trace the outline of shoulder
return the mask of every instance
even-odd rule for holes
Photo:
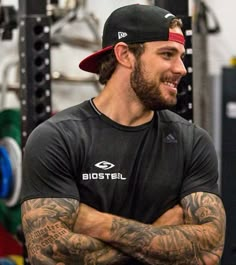
[[[183,118],[179,115],[169,110],[168,110],[157,111],[159,132],[163,132],[165,134],[172,134],[180,139],[187,139],[191,141],[192,141],[195,128],[195,125],[187,120]]]
[[[172,111],[168,110],[163,110],[158,112],[158,118],[160,122],[160,125],[170,127],[183,133],[186,137],[190,137],[194,140],[198,139],[199,137],[203,137],[208,139],[211,140],[209,135],[207,131],[204,129],[195,124],[185,119]]]
[[[83,121],[92,118],[97,117],[96,113],[91,106],[90,102],[88,100],[79,104],[63,110],[57,113],[51,117],[48,121],[55,124],[64,123],[65,123],[68,121],[72,122],[73,121]]]
[[[30,136],[30,138],[49,134],[53,133],[56,134],[60,134],[62,135],[67,131],[75,130],[75,126],[76,127],[82,126],[83,122],[85,122],[90,119],[97,118],[96,114],[91,107],[89,101],[86,101],[82,103],[63,110],[55,114],[47,120],[42,123],[33,130]]]
[[[86,127],[88,121],[92,120],[97,119],[98,115],[94,112],[88,100],[80,104],[66,109],[59,112],[55,114],[50,118],[39,125],[31,132],[27,140],[26,147],[32,146],[39,146],[39,144],[43,145],[47,145],[51,144],[61,146],[61,145],[69,142],[73,142],[80,137],[81,134],[84,134],[84,127]]]
[[[159,126],[160,127],[159,132],[160,134],[169,135],[173,135],[178,141],[178,143],[182,145],[188,157],[192,157],[192,154],[198,154],[203,152],[206,154],[212,153],[210,154],[215,156],[215,149],[214,144],[211,137],[208,132],[204,129],[193,123],[192,123],[173,112],[168,110],[165,110],[158,112]]]

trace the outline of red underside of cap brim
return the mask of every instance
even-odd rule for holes
[[[80,69],[81,69],[88,72],[95,73],[97,74],[98,73],[99,65],[101,60],[105,54],[106,52],[110,51],[113,47],[114,46],[109,46],[96,52],[87,57],[81,61],[79,65]]]

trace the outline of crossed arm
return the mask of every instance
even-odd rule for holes
[[[197,265],[210,265],[219,264],[224,246],[225,220],[225,213],[220,198],[212,194],[199,192],[185,197],[181,202],[184,211],[185,223],[180,225],[162,226],[145,225],[135,221],[104,213],[101,213],[83,204],[80,210],[76,225],[75,232],[86,234],[105,242],[125,253],[146,264]]]
[[[157,220],[151,225],[143,224],[139,222],[100,212],[83,204],[79,205],[78,201],[71,199],[36,199],[27,201],[22,204],[22,224],[29,256],[32,265],[45,264],[55,264],[59,265],[68,264],[131,264],[133,260],[138,260],[146,264],[168,264],[189,265],[193,264],[208,265],[218,264],[222,254],[224,244],[225,222],[225,212],[220,198],[212,194],[199,192],[186,196],[181,202],[184,212],[185,224],[180,224],[172,222],[168,218],[168,213]]]
[[[127,261],[131,261],[133,259],[101,241],[86,235],[76,233],[73,230],[79,210],[79,202],[73,199],[57,198],[40,198],[25,201],[21,206],[22,220],[22,226],[26,242],[29,260],[31,265],[98,265],[118,265],[127,264]]]

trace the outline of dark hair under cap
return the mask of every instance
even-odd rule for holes
[[[184,45],[184,38],[181,34],[169,32],[169,26],[171,21],[176,17],[168,11],[157,6],[134,4],[121,7],[112,12],[106,21],[103,30],[102,45],[102,49],[85,58],[85,59],[80,62],[79,67],[83,70],[94,73],[98,73],[98,70],[101,59],[105,54],[113,48],[116,43],[120,42],[124,42],[128,44],[135,43],[140,43],[152,41],[167,41],[169,40],[178,42]]]

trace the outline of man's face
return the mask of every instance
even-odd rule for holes
[[[172,41],[158,41],[154,42],[149,42],[145,44],[145,51],[137,61],[131,74],[131,86],[139,99],[146,109],[159,110],[173,107],[177,101],[177,86],[182,76],[187,73],[182,60],[185,52],[184,46],[182,44]],[[179,28],[171,29],[172,32],[183,34]]]

